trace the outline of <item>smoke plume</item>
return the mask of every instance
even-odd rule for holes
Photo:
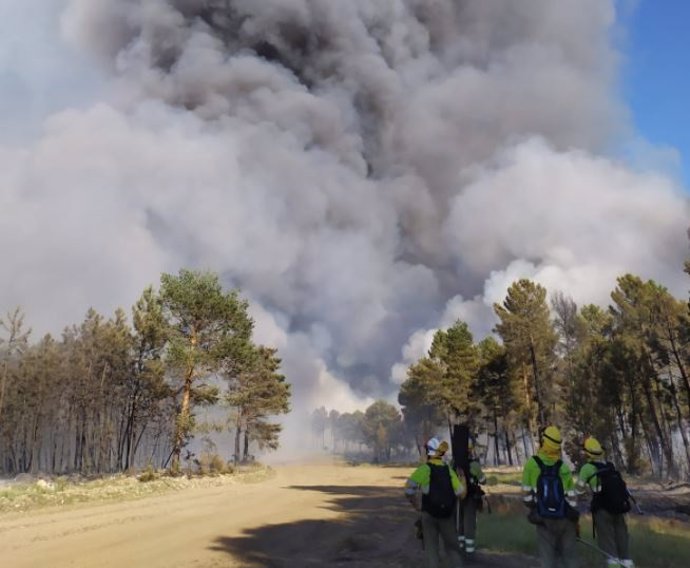
[[[605,302],[618,274],[628,271],[659,280],[680,295],[687,289],[681,270],[686,250],[687,202],[674,179],[617,159],[618,149],[636,138],[617,92],[620,57],[612,40],[617,24],[612,0],[69,0],[60,18],[64,39],[95,58],[109,79],[97,101],[51,114],[34,143],[0,146],[0,248],[7,277],[0,282],[2,305],[23,304],[39,329],[77,321],[90,305],[102,310],[133,303],[140,291],[162,272],[187,267],[215,270],[253,302],[259,340],[277,345],[302,405],[322,403],[345,411],[375,396],[390,396],[404,377],[405,367],[425,351],[434,329],[462,317],[480,337],[492,330],[491,308],[514,279],[525,276],[572,295],[579,302]]]

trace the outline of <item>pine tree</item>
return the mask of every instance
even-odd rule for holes
[[[515,426],[516,385],[509,371],[508,359],[505,347],[501,345],[492,337],[487,337],[478,344],[481,361],[481,365],[477,377],[477,388],[487,421],[489,425],[488,430],[493,429],[494,453],[496,463],[500,462],[500,447],[503,442],[507,464],[513,464],[512,448],[509,433]]]
[[[5,318],[0,318],[0,328],[5,332],[6,338],[0,337],[0,362],[1,366],[0,375],[0,422],[3,417],[3,410],[6,386],[12,368],[16,361],[15,357],[22,354],[28,346],[28,339],[32,330],[24,330],[24,315],[20,308],[15,308],[14,312],[9,312]]]
[[[374,449],[375,461],[382,462],[390,460],[393,447],[400,442],[402,427],[401,416],[397,409],[389,403],[380,400],[371,404],[365,411],[362,426],[364,439],[368,445]]]
[[[420,456],[424,456],[424,444],[443,423],[445,418],[438,404],[431,400],[424,379],[426,375],[420,370],[424,367],[418,365],[408,368],[408,377],[401,385],[398,397],[398,401],[401,406],[406,427],[413,437]]]
[[[494,304],[494,310],[500,320],[495,329],[502,339],[506,348],[511,371],[521,386],[522,412],[534,440],[538,435],[538,429],[548,424],[554,415],[556,394],[552,384],[552,376],[557,338],[546,301],[546,288],[527,279],[521,279],[513,284],[508,290],[507,296],[502,305]]]
[[[226,372],[231,370],[231,361],[236,361],[240,367],[249,348],[253,323],[247,314],[248,302],[239,299],[237,292],[224,292],[216,274],[181,270],[178,276],[162,274],[160,294],[162,309],[168,328],[167,336],[166,363],[169,374],[176,382],[175,392],[180,398],[175,424],[173,443],[171,469],[175,473],[179,472],[181,451],[193,431],[194,421],[193,409],[195,405],[212,403],[217,400],[218,390],[203,381],[219,372],[222,363]]]
[[[167,403],[172,401],[173,391],[165,380],[164,351],[167,340],[167,326],[163,314],[161,301],[151,286],[147,287],[132,309],[133,325],[131,371],[124,384],[124,405],[123,414],[125,418],[119,442],[118,459],[123,469],[128,469],[133,463],[138,449],[145,431],[153,426],[157,443],[160,435],[168,433],[167,422]]]
[[[274,449],[278,448],[278,437],[282,429],[280,425],[269,422],[269,417],[289,412],[290,386],[283,375],[279,373],[281,361],[276,355],[277,349],[260,346],[247,355],[239,371],[236,373],[238,367],[234,359],[231,365],[235,372],[224,374],[229,386],[225,399],[232,410],[232,420],[235,431],[235,459],[239,460],[240,454],[245,462],[249,457],[249,441],[255,441],[261,449],[267,448]],[[244,448],[240,448],[241,434],[244,434]]]

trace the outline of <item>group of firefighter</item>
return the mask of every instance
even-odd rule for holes
[[[577,568],[579,564],[577,542],[596,548],[606,567],[634,568],[634,563],[630,557],[628,532],[625,516],[630,509],[631,496],[622,477],[611,462],[606,460],[604,449],[597,439],[589,436],[583,443],[584,462],[575,477],[562,457],[562,437],[559,429],[552,424],[541,431],[539,451],[527,460],[522,473],[523,501],[527,508],[527,520],[536,526],[537,544],[542,568]],[[423,539],[426,568],[440,568],[440,548],[442,544],[450,568],[462,567],[463,557],[472,558],[476,549],[475,541],[477,512],[482,509],[485,493],[480,487],[487,482],[471,442],[468,447],[468,458],[464,469],[447,459],[449,447],[447,442],[432,438],[425,445],[427,460],[412,473],[405,485],[405,495],[420,515],[417,521],[418,537]],[[590,498],[590,508],[596,539],[596,546],[580,539],[578,501]]]

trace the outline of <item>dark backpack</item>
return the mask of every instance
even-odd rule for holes
[[[560,475],[560,469],[562,465],[562,460],[558,460],[555,464],[548,466],[537,456],[532,456],[539,467],[541,472],[537,481],[537,494],[536,509],[540,517],[550,519],[560,519],[567,517],[567,504],[563,484]]]
[[[453,513],[456,502],[456,497],[451,478],[450,471],[447,465],[438,465],[429,463],[430,472],[429,493],[422,496],[422,510],[437,518],[449,518]]]
[[[623,514],[629,512],[631,508],[630,498],[627,486],[620,473],[616,470],[614,465],[610,462],[603,463],[599,462],[592,462],[597,468],[596,472],[587,478],[586,483],[588,484],[593,477],[598,476],[600,485],[600,491],[594,494],[591,507],[593,512],[603,509],[612,514]]]

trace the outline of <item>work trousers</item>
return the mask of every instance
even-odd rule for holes
[[[626,522],[624,514],[612,514],[602,509],[600,509],[593,513],[593,519],[595,527],[597,543],[602,550],[614,557],[622,560],[630,558],[629,547],[629,536]]]
[[[436,518],[425,512],[422,512],[422,520],[423,538],[425,550],[426,568],[440,568],[440,555],[439,540],[442,541],[448,561],[448,568],[461,568],[462,564],[461,554],[456,534],[454,517],[442,518]]]
[[[464,545],[466,551],[470,553],[474,552],[475,546],[477,519],[477,501],[473,496],[469,496],[459,502],[460,511],[459,538],[460,543]]]
[[[578,568],[576,523],[567,519],[543,519],[543,524],[536,525],[539,554],[542,568]]]

